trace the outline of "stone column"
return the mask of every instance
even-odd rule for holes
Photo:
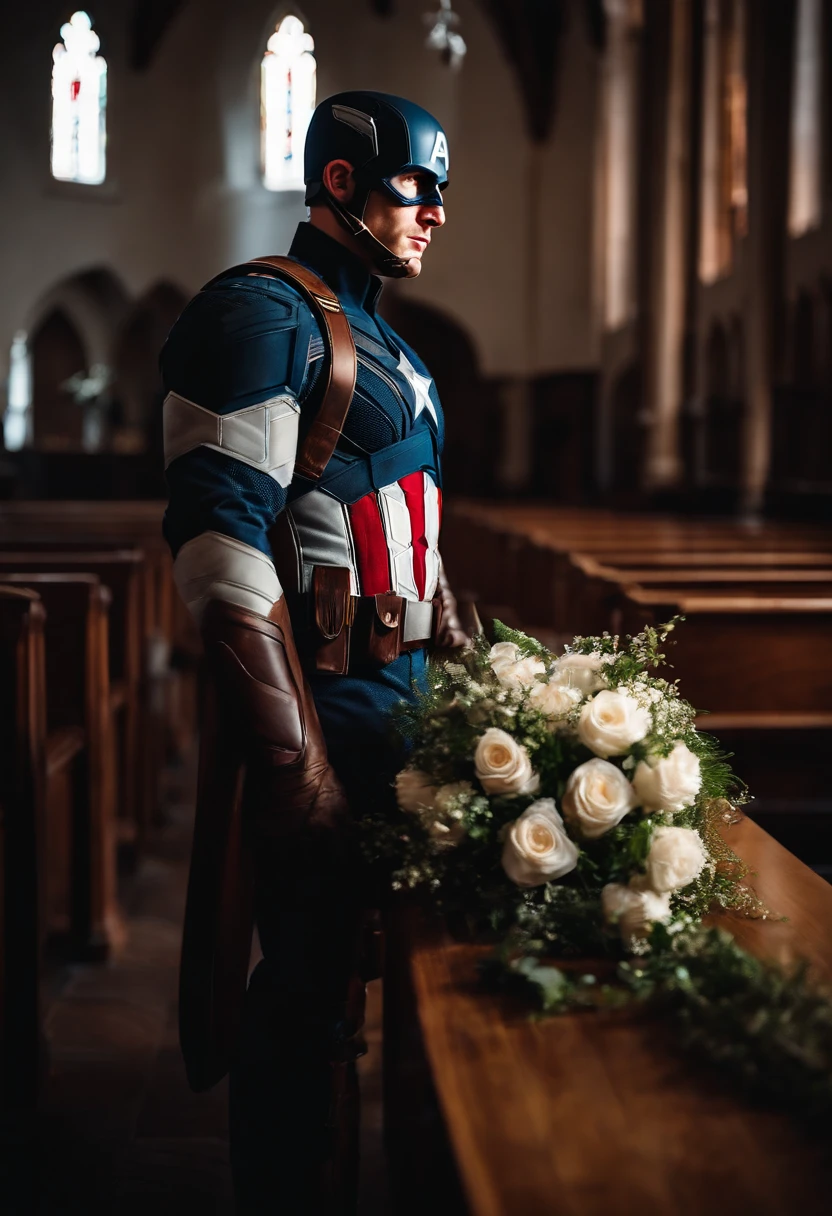
[[[689,130],[692,23],[692,0],[668,0],[669,18],[664,126],[654,180],[658,205],[652,239],[646,371],[646,389],[650,426],[645,472],[646,489],[669,488],[678,482],[683,471],[679,446],[679,419],[683,395],[683,353],[687,280],[687,235],[690,182]]]
[[[636,307],[637,193],[638,156],[639,37],[642,20],[641,0],[604,0],[608,22],[607,48],[604,59],[602,116],[603,136],[602,263],[603,325],[606,330],[618,329],[633,319]]]

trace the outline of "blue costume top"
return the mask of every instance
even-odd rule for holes
[[[341,438],[320,483],[292,474],[293,451],[312,420],[303,410],[321,367],[323,339],[310,308],[289,284],[263,276],[234,273],[214,281],[190,302],[172,330],[160,359],[165,388],[170,500],[164,523],[180,588],[192,604],[210,581],[212,593],[233,598],[245,584],[266,603],[281,593],[271,563],[269,531],[280,514],[294,545],[294,561],[279,570],[284,587],[290,577],[295,592],[308,590],[314,566],[348,567],[353,595],[392,591],[408,600],[431,600],[438,582],[441,485],[439,462],[444,436],[443,415],[434,383],[422,361],[375,312],[381,284],[352,252],[311,224],[300,224],[289,254],[322,277],[338,296],[352,330],[358,354],[357,384]],[[386,785],[400,762],[387,745],[391,707],[425,680],[425,653],[417,650],[362,678],[311,674],[310,681],[332,761],[353,796],[368,794],[369,769]],[[252,438],[265,425],[274,452],[263,455]],[[233,562],[217,576],[213,566],[220,543]],[[379,743],[391,763],[380,766]]]

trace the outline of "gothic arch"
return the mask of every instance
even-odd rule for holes
[[[792,317],[792,340],[791,381],[795,388],[803,391],[811,389],[816,384],[816,372],[817,346],[816,323],[817,309],[814,294],[802,289],[798,294],[794,305]]]
[[[741,468],[743,406],[742,387],[742,331],[740,321],[736,318],[727,326],[720,321],[714,321],[707,339],[705,355],[705,380],[706,392],[704,462],[707,482],[730,489],[739,484]]]
[[[791,308],[789,357],[786,382],[778,386],[774,404],[773,424],[772,479],[775,484],[789,489],[829,481],[828,455],[830,438],[829,389],[824,365],[825,349],[823,283],[817,292],[806,287],[799,291]]]
[[[132,305],[121,324],[114,349],[114,425],[119,433],[121,447],[146,448],[158,413],[160,390],[158,367],[159,352],[172,326],[187,303],[188,297],[182,289],[169,281],[161,280],[150,287]]]
[[[643,489],[646,453],[647,428],[644,401],[643,375],[641,365],[634,362],[624,368],[613,383],[610,394],[612,447],[611,490],[615,500],[624,505],[636,502]]]
[[[129,299],[123,284],[108,267],[95,267],[69,275],[48,288],[31,306],[19,326],[28,334],[33,334],[44,318],[56,310],[61,311],[70,321],[77,332],[86,352],[88,367],[98,363],[112,366],[118,327],[129,306]]]
[[[54,306],[42,317],[30,335],[30,348],[32,364],[32,408],[34,446],[43,450],[54,451],[81,450],[83,413],[63,386],[71,376],[88,371],[90,364],[82,337],[70,316],[59,306]]]

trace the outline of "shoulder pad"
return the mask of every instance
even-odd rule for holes
[[[215,282],[191,300],[171,331],[159,360],[165,389],[218,414],[229,414],[287,393],[297,399],[301,394],[311,337],[319,332],[310,309],[289,285],[257,276],[237,276]]]

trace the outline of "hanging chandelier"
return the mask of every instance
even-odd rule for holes
[[[435,13],[425,13],[424,22],[431,27],[425,43],[428,48],[438,51],[443,63],[455,70],[461,66],[467,50],[466,43],[456,29],[460,22],[459,16],[452,11],[451,0],[440,0],[440,10]]]

